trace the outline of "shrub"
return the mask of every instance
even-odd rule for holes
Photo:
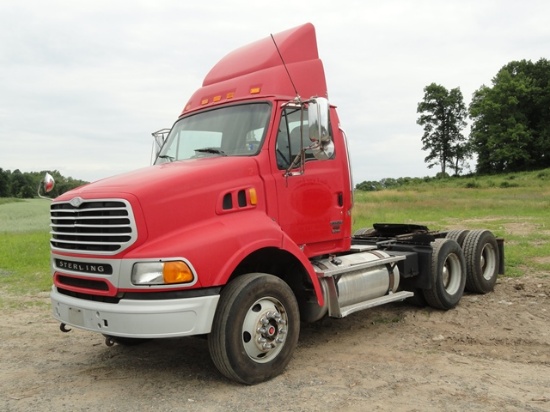
[[[506,188],[519,187],[519,184],[515,183],[510,183],[507,181],[502,181],[500,185],[501,188]]]
[[[465,188],[473,189],[477,189],[481,187],[481,185],[476,181],[470,181],[465,184]]]

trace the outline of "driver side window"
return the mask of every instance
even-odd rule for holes
[[[312,147],[312,142],[309,137],[308,117],[307,108],[303,110],[303,115],[299,107],[286,107],[283,111],[279,125],[276,146],[276,157],[278,169],[283,170],[287,170],[292,163],[293,168],[300,167],[300,150],[302,146],[305,150],[305,158],[306,162],[319,159],[319,147],[315,148]],[[329,120],[329,136],[332,141],[332,131]],[[314,152],[315,149],[317,152],[317,158]],[[330,157],[333,158],[333,151]]]
[[[307,119],[307,110],[304,110],[304,119],[303,128],[300,127],[301,121],[300,108],[286,108],[282,114],[277,136],[276,149],[277,165],[279,169],[284,170],[288,169],[293,162],[295,167],[299,166],[300,147],[301,149],[300,138],[303,143],[303,148],[308,148],[311,143],[309,139],[309,133]],[[305,153],[307,159],[312,159],[313,155],[311,150],[307,149]]]

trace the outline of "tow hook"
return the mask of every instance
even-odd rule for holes
[[[71,328],[67,328],[67,325],[65,323],[61,323],[60,326],[60,330],[65,333],[67,333],[71,331],[72,330]]]
[[[105,336],[105,344],[106,346],[111,347],[115,344],[115,340],[111,337],[107,336],[106,338]]]

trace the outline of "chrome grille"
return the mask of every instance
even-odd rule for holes
[[[137,239],[137,232],[134,218],[130,204],[126,201],[121,199],[113,199],[91,200],[79,199],[81,202],[65,202],[53,203],[50,210],[51,218],[51,244],[53,250],[70,251],[88,254],[116,254],[130,246]]]

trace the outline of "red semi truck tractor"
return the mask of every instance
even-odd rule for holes
[[[74,327],[104,334],[107,344],[128,345],[151,339],[206,335],[212,360],[223,376],[246,385],[262,382],[281,374],[289,362],[299,338],[300,322],[313,322],[326,316],[341,318],[357,311],[408,298],[446,311],[457,305],[465,289],[482,294],[492,290],[498,274],[504,272],[503,241],[486,230],[431,231],[422,225],[380,223],[352,234],[353,189],[347,143],[335,106],[329,103],[323,66],[318,54],[314,26],[305,24],[237,49],[220,60],[206,76],[201,86],[191,97],[171,129],[154,133],[156,144],[154,165],[90,184],[60,195],[51,204],[52,311],[64,332]]]

